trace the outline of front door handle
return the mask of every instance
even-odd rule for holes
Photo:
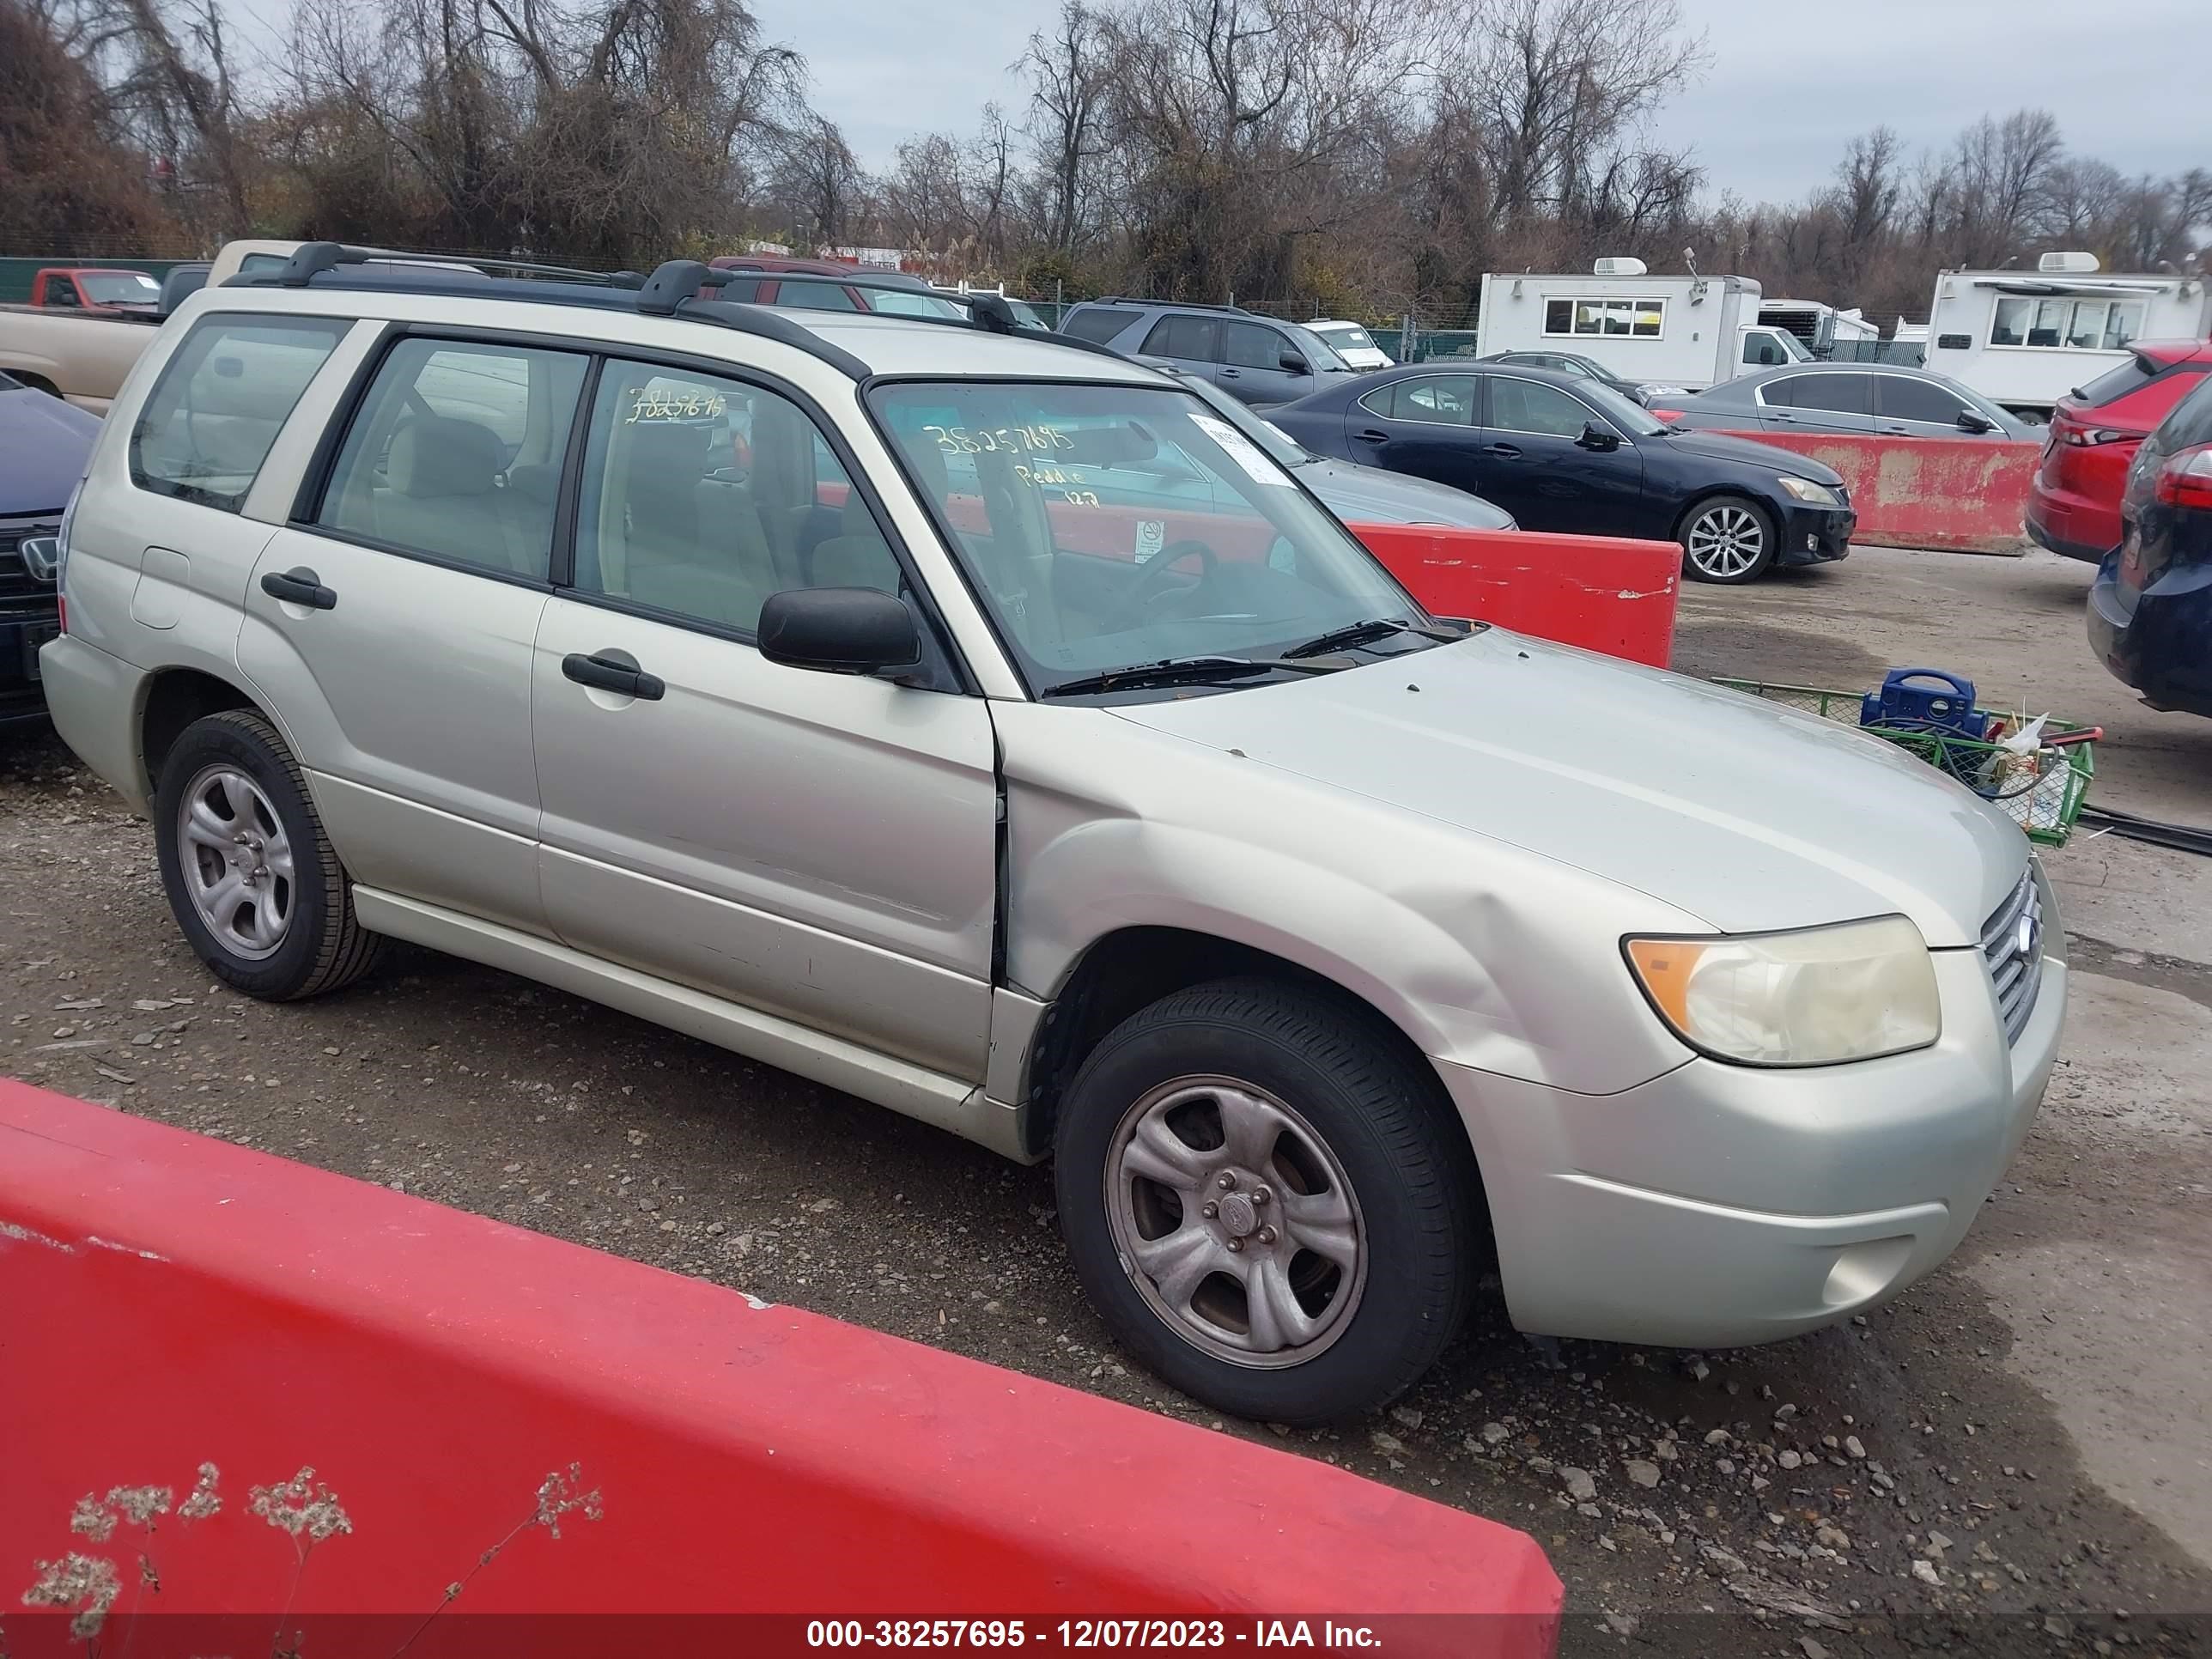
[[[1522,454],[1522,450],[1517,446],[1504,443],[1493,443],[1484,447],[1482,452],[1486,455],[1500,459],[1519,459]]]
[[[567,678],[584,685],[647,701],[660,701],[665,695],[665,681],[611,656],[568,653],[563,658],[562,671]]]
[[[333,590],[322,585],[315,571],[300,566],[288,572],[265,574],[260,581],[263,591],[281,601],[317,610],[333,610],[337,599]]]
[[[1362,430],[1352,435],[1360,441],[1371,443],[1380,443],[1387,441],[1388,434],[1382,431],[1371,428]]]
[[[1240,371],[1234,368],[1222,367],[1217,371],[1221,378],[1231,379],[1241,378]]]

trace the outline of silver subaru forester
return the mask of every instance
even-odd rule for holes
[[[398,937],[531,976],[921,1118],[1022,1161],[1054,1158],[1066,1241],[1089,1293],[1130,1351],[1186,1392],[1250,1418],[1310,1423],[1387,1401],[1436,1358],[1492,1267],[1522,1330],[1638,1343],[1725,1346],[1802,1333],[1891,1297],[1951,1252],[2027,1131],[2054,1060],[2067,979],[2052,895],[2019,830],[1938,772],[1859,734],[1723,690],[1425,612],[1291,475],[1185,389],[1113,355],[979,314],[975,322],[779,311],[720,301],[697,264],[609,283],[385,264],[314,244],[281,270],[201,291],[162,330],[119,394],[64,534],[66,631],[41,658],[54,720],[75,750],[152,821],[176,921],[215,975],[257,997],[300,999],[346,985]]]

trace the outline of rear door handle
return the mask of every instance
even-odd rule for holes
[[[1484,447],[1482,453],[1486,455],[1502,459],[1519,459],[1523,452],[1519,447],[1504,443],[1494,443]]]
[[[1237,368],[1225,367],[1220,367],[1218,371],[1220,377],[1229,379],[1241,378],[1240,372]]]
[[[647,701],[660,701],[665,695],[665,682],[630,665],[605,655],[567,654],[562,660],[563,675],[577,684]]]
[[[328,611],[334,608],[337,599],[333,590],[321,584],[318,574],[310,568],[300,566],[288,572],[265,574],[260,581],[263,591],[279,600],[312,609]]]
[[[1382,431],[1370,428],[1362,430],[1352,434],[1358,440],[1371,443],[1380,443],[1387,441],[1388,434]]]

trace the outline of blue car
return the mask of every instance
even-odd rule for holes
[[[2091,590],[2087,629],[2092,647],[2110,672],[2154,708],[2212,716],[2212,376],[2174,407],[2141,445],[2128,475],[2121,503],[2122,544],[2102,562]]]
[[[100,419],[55,397],[0,374],[0,726],[43,717],[44,705],[39,683],[38,649],[58,630],[58,604],[55,584],[27,565],[21,548],[25,540],[56,534],[69,497],[84,474]]]
[[[1307,450],[1452,485],[1508,512],[1522,529],[1677,541],[1684,547],[1686,574],[1709,583],[1747,584],[1779,566],[1844,559],[1856,521],[1841,476],[1814,459],[1753,441],[1670,428],[1611,389],[1588,380],[1541,369],[1481,361],[1460,366],[1432,362],[1363,374],[1267,412],[1267,418]]]

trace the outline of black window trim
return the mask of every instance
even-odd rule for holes
[[[166,356],[151,386],[131,413],[131,428],[125,444],[125,477],[132,488],[150,495],[237,517],[258,482],[262,468],[294,418],[307,393],[360,321],[358,318],[317,313],[210,310],[196,319]],[[140,427],[148,408],[160,394],[181,356],[201,333],[223,322],[240,319],[256,326],[335,325],[338,331],[324,359],[293,401],[243,490],[227,503],[209,498],[211,492],[198,491],[173,481],[149,479],[139,464]]]
[[[619,344],[572,335],[388,320],[334,409],[295,501],[287,527],[375,551],[498,580],[757,648],[757,630],[744,630],[577,588],[573,584],[575,520],[580,495],[583,448],[603,368],[611,360],[722,378],[755,386],[793,403],[806,416],[865,501],[901,570],[927,642],[915,688],[980,696],[981,686],[960,653],[885,506],[835,422],[815,398],[770,371],[717,357],[644,345]],[[456,560],[320,525],[316,521],[337,457],[383,363],[400,340],[412,337],[566,352],[588,359],[557,488],[549,574],[543,580]]]

